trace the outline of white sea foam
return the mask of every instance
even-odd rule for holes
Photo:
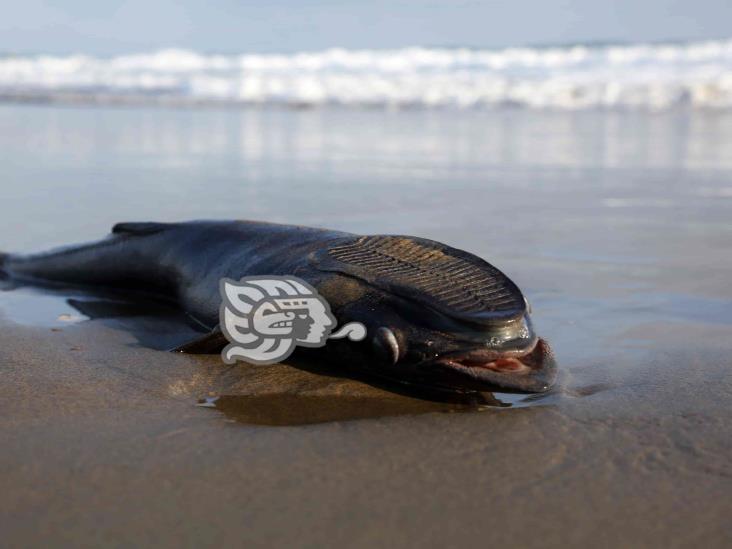
[[[659,110],[682,104],[697,108],[732,109],[732,40],[662,45],[580,46],[556,48],[512,48],[496,50],[409,48],[396,50],[334,50],[286,55],[204,55],[190,51],[169,49],[152,53],[103,58],[80,55],[59,57],[45,55],[0,57],[0,97],[7,100],[142,101],[189,103],[221,103],[282,104],[296,106],[342,105],[386,107],[441,107],[466,108],[514,105],[535,108],[575,109],[592,108],[633,108]]]

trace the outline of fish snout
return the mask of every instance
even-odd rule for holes
[[[437,358],[426,366],[435,374],[443,376],[449,383],[467,388],[497,389],[528,392],[543,392],[549,389],[555,381],[557,368],[553,353],[547,342],[538,337],[530,348],[522,349],[493,350],[484,348],[446,354]]]

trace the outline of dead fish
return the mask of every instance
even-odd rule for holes
[[[548,344],[536,335],[530,319],[527,301],[517,286],[501,271],[477,256],[429,239],[390,235],[359,235],[322,229],[248,221],[197,221],[177,223],[132,222],[115,224],[110,235],[103,240],[30,255],[0,254],[0,269],[9,279],[31,284],[52,284],[128,292],[174,303],[208,330],[202,337],[177,349],[187,353],[218,353],[228,343],[218,326],[221,301],[219,282],[224,278],[237,280],[244,276],[293,275],[306,281],[327,299],[338,323],[360,322],[368,329],[365,341],[331,340],[321,349],[301,349],[299,353],[324,353],[324,358],[343,368],[366,372],[403,382],[457,390],[514,390],[540,393],[550,388],[556,376],[556,364]]]

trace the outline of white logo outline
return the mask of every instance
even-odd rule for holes
[[[222,278],[219,283],[219,289],[222,300],[219,313],[221,330],[229,343],[221,352],[222,361],[231,365],[239,360],[258,365],[272,364],[283,361],[290,356],[297,346],[316,348],[324,346],[328,339],[348,338],[353,341],[362,341],[366,336],[366,328],[361,322],[348,322],[335,333],[331,333],[337,322],[326,299],[311,285],[298,277],[269,275],[271,276],[245,276],[238,281],[228,278]]]

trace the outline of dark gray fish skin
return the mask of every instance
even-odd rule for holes
[[[412,237],[364,236],[321,229],[247,221],[196,221],[181,223],[122,223],[115,226],[110,236],[100,241],[31,255],[0,255],[0,271],[11,278],[28,283],[64,285],[137,293],[173,302],[212,333],[187,347],[190,352],[217,352],[226,342],[217,329],[220,303],[219,280],[254,275],[295,275],[309,282],[328,300],[339,325],[354,321],[365,323],[368,335],[365,341],[330,340],[324,348],[297,351],[320,354],[336,364],[400,381],[459,390],[485,390],[502,389],[535,392],[546,391],[554,381],[557,369],[549,346],[534,334],[522,293],[505,275],[480,258],[434,241]]]

